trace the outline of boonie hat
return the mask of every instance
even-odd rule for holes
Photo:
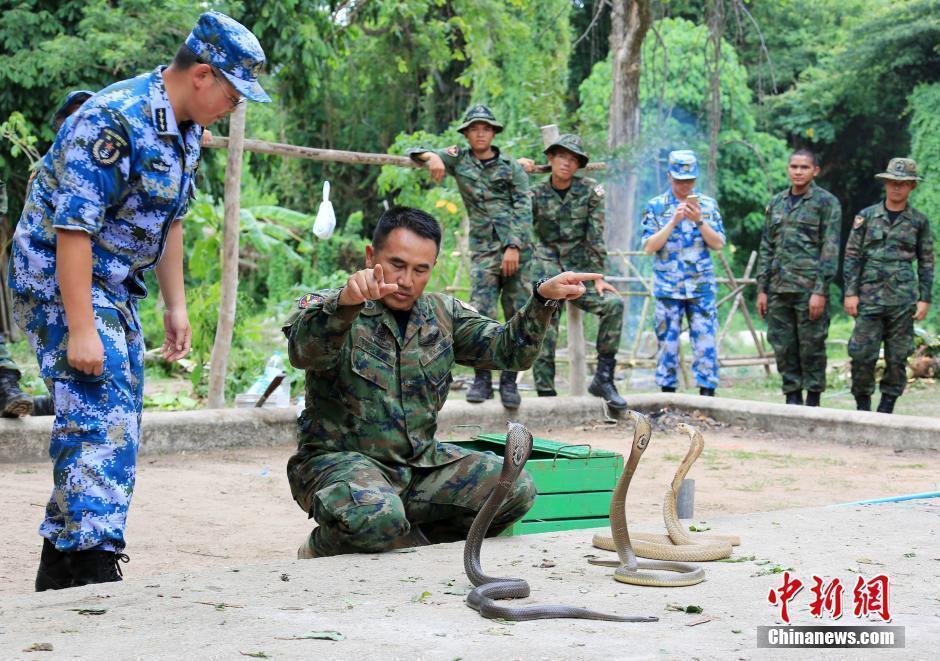
[[[889,162],[886,171],[875,175],[876,178],[883,180],[908,181],[924,181],[924,178],[918,175],[916,161],[906,158],[892,158]]]
[[[497,121],[494,114],[486,105],[480,104],[476,104],[468,109],[463,118],[463,122],[456,130],[462,133],[472,124],[476,122],[483,122],[493,127],[496,133],[503,131],[503,125]]]
[[[228,16],[216,11],[209,11],[201,15],[185,43],[197,56],[201,61],[218,69],[242,96],[250,100],[260,102],[270,102],[270,98],[260,85],[258,79],[266,59],[262,48],[256,37],[244,26]]]
[[[564,149],[574,154],[578,157],[579,163],[581,168],[585,167],[589,160],[588,154],[584,151],[582,142],[579,136],[568,133],[560,136],[543,151],[546,155],[550,154],[553,150],[560,148]]]

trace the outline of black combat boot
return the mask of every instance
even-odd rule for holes
[[[699,393],[701,396],[714,397],[715,395],[715,388],[699,387]]]
[[[52,397],[47,395],[34,397],[32,399],[33,403],[32,416],[50,416],[55,415],[54,403]]]
[[[554,389],[549,389],[547,390],[537,390],[538,397],[556,397],[558,392]]]
[[[860,411],[871,411],[871,395],[865,395],[857,394],[853,397],[855,397],[856,405],[856,409]]]
[[[31,414],[33,407],[33,399],[21,391],[18,385],[20,374],[18,370],[0,369],[0,415],[9,418],[22,417]]]
[[[517,409],[521,403],[521,398],[518,392],[516,381],[517,372],[505,371],[501,371],[499,390],[502,405],[506,408],[511,409]]]
[[[892,414],[898,396],[882,393],[879,404],[877,408],[877,412]]]
[[[491,371],[477,369],[475,372],[475,378],[473,383],[467,392],[466,401],[473,403],[479,403],[493,398]]]
[[[599,354],[596,372],[591,383],[588,388],[588,392],[594,396],[601,397],[610,408],[616,410],[627,410],[627,403],[619,394],[614,383],[614,375],[616,367],[616,354]]]
[[[806,400],[805,405],[809,407],[819,407],[821,398],[821,392],[815,391],[807,391]]]
[[[666,393],[676,393],[677,391],[676,387],[672,386],[662,386],[661,388],[661,392]]]
[[[79,586],[91,584],[122,581],[122,572],[119,566],[119,562],[129,562],[129,558],[126,554],[100,550],[88,550],[71,553],[71,565],[73,581],[73,586]]]
[[[73,582],[70,559],[70,554],[57,550],[54,544],[49,539],[44,539],[40,562],[35,581],[35,591],[39,592],[49,590],[56,590],[71,587]]]
[[[786,401],[785,403],[788,405],[803,405],[804,403],[802,392],[803,391],[799,390],[785,393]],[[812,393],[808,393],[808,395]]]

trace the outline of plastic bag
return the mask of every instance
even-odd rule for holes
[[[319,239],[324,240],[329,239],[335,229],[336,223],[335,214],[331,202],[329,201],[330,187],[330,183],[326,180],[323,185],[323,199],[319,207],[313,228],[313,232]]]

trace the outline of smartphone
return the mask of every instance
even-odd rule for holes
[[[685,201],[689,202],[693,202],[697,203],[699,200],[699,195],[697,194],[689,194],[685,199]]]

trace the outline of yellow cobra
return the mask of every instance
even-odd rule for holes
[[[593,559],[589,560],[592,564],[616,567],[613,578],[620,582],[644,586],[667,587],[679,587],[697,584],[705,579],[704,569],[691,564],[669,560],[638,560],[631,543],[626,520],[626,498],[629,485],[643,452],[646,448],[651,436],[651,427],[648,418],[634,411],[629,411],[628,415],[635,421],[635,431],[631,450],[623,472],[616,485],[611,499],[610,512],[610,520],[613,537],[609,538],[619,557],[619,561],[612,561]],[[671,572],[677,575],[664,574],[661,572]]]
[[[691,443],[688,452],[680,464],[669,487],[664,496],[663,507],[663,516],[668,535],[648,533],[633,533],[632,538],[634,550],[637,556],[654,559],[694,562],[710,561],[729,557],[732,552],[732,546],[740,545],[740,539],[736,536],[703,535],[689,536],[679,521],[676,508],[678,491],[683,481],[694,463],[702,453],[704,446],[703,436],[696,428],[680,422],[676,427],[689,435]],[[616,546],[612,537],[596,534],[593,539],[593,546],[616,552]],[[644,423],[638,422],[635,434],[640,433],[644,424],[649,424],[648,420]]]

